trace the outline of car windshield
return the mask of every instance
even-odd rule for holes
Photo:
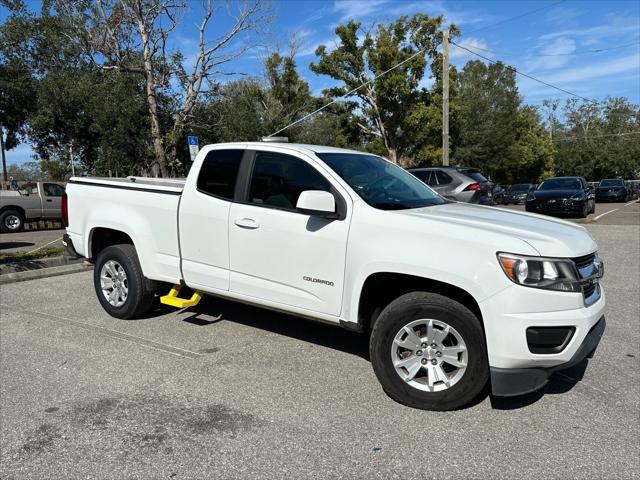
[[[578,190],[582,188],[580,180],[576,178],[553,178],[543,181],[538,188],[538,190]]]
[[[512,186],[511,186],[509,190],[512,191],[516,191],[525,192],[529,190],[530,186],[529,184],[517,184]]]
[[[446,201],[413,175],[400,167],[377,156],[366,154],[334,153],[317,153],[316,155],[341,177],[365,202],[373,207],[384,210],[394,210],[409,209],[442,204]]]
[[[623,180],[613,179],[607,179],[601,181],[599,186],[602,187],[623,186],[624,186],[624,182]]]

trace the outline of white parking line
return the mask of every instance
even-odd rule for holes
[[[635,199],[637,200],[633,200],[629,202],[624,205],[625,207],[634,203],[636,203],[640,202],[640,199]]]
[[[596,221],[602,217],[606,215],[614,212],[619,210],[619,208],[618,208],[611,210],[601,214],[595,217],[594,218],[595,222]]]

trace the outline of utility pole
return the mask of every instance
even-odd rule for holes
[[[72,142],[69,146],[70,154],[70,161],[72,173],[72,177],[75,176],[75,171],[74,162],[73,151]]]
[[[442,80],[443,86],[442,125],[442,162],[443,166],[449,166],[449,29],[445,29],[443,32],[443,76]]]
[[[8,176],[6,162],[5,150],[4,135],[4,131],[1,127],[0,130],[0,147],[2,159],[3,178],[4,182],[8,182]]]

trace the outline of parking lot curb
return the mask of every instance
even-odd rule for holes
[[[31,270],[19,272],[7,273],[0,276],[0,285],[13,283],[43,278],[87,271],[93,268],[93,266],[84,262],[82,263],[78,263],[34,270]]]

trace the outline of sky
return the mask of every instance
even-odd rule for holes
[[[455,41],[492,60],[500,60],[527,74],[589,99],[601,99],[608,96],[625,96],[633,103],[640,104],[640,1],[553,1],[469,1],[365,0],[272,0],[269,9],[270,21],[264,22],[259,37],[240,39],[249,47],[243,57],[226,66],[227,73],[237,72],[250,75],[260,75],[262,71],[261,61],[267,52],[277,50],[287,52],[291,37],[296,39],[298,69],[309,83],[312,93],[316,94],[335,84],[329,77],[316,75],[309,70],[309,64],[316,60],[315,49],[323,43],[330,49],[335,40],[334,28],[352,19],[368,26],[392,21],[400,15],[411,15],[419,12],[444,16],[446,24],[455,23],[462,33]],[[193,60],[197,45],[197,24],[202,14],[201,1],[191,0],[189,11],[184,14],[173,38],[172,48],[182,50],[187,65]],[[545,98],[567,99],[570,95],[518,75],[518,87],[526,103],[539,106]],[[229,9],[218,11],[206,38],[215,39],[229,24],[229,13],[234,14],[234,4]],[[7,163],[21,163],[32,160],[33,150],[25,144],[7,152]],[[459,68],[476,56],[452,45],[451,62]],[[40,2],[33,0],[27,2],[31,9],[38,11]],[[0,23],[7,17],[5,11],[0,13]],[[231,74],[224,79],[235,78]]]

